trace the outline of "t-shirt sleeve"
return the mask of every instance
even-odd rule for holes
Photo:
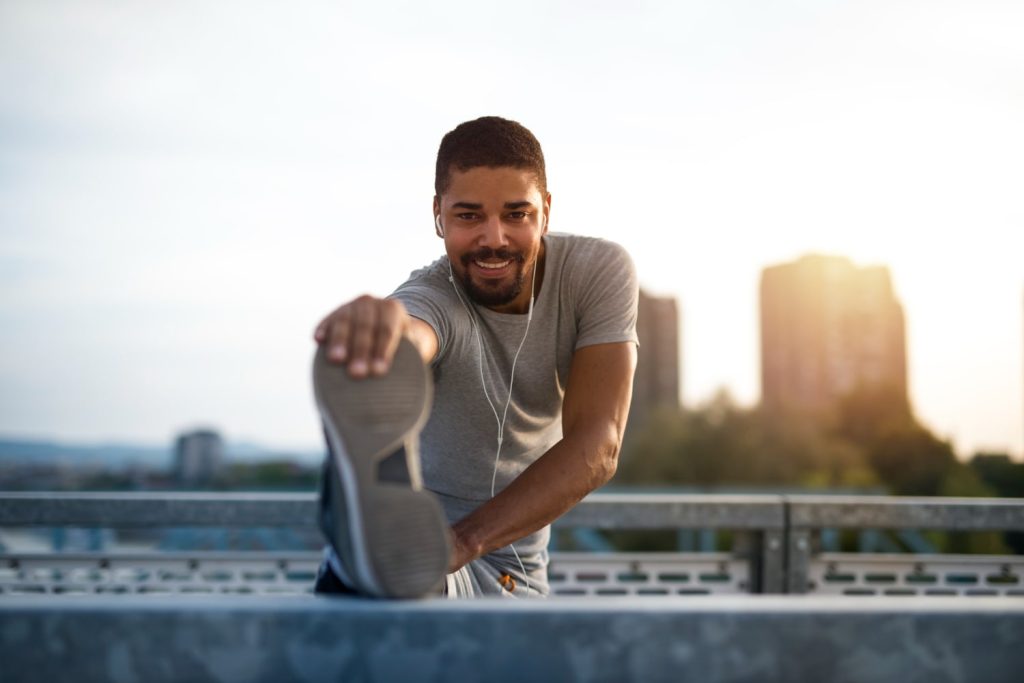
[[[436,277],[431,266],[413,272],[406,281],[387,297],[400,301],[405,307],[408,314],[429,324],[434,331],[438,341],[438,351],[433,361],[434,365],[443,357],[449,348],[451,337],[451,322],[447,313],[449,303],[444,290],[435,283]]]
[[[632,260],[624,248],[612,242],[595,239],[581,249],[573,268],[573,279],[577,303],[577,337],[575,348],[605,343],[628,342],[638,343],[636,328],[639,289],[636,270]]]

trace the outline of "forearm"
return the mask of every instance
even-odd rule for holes
[[[508,545],[554,521],[590,492],[607,482],[614,474],[630,404],[632,380],[635,363],[635,346],[630,343],[611,343],[580,348],[574,355],[563,403],[563,439],[530,466],[500,493],[454,526],[454,550],[451,568],[455,570],[479,556]]]
[[[453,526],[455,549],[452,570],[457,569],[472,559],[505,546],[549,524],[567,511],[590,492],[607,482],[614,475],[621,437],[614,428],[588,430],[566,436],[492,499]]]

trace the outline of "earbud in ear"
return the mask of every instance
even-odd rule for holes
[[[435,217],[435,229],[438,236],[444,238],[444,230],[441,223],[440,217],[439,215]]]

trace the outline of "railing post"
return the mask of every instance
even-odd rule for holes
[[[785,530],[767,529],[760,533],[761,538],[760,559],[760,573],[761,581],[760,592],[767,594],[779,594],[785,592],[785,570],[784,566],[785,544]]]
[[[787,526],[786,532],[787,536],[787,553],[785,570],[786,580],[786,592],[792,594],[802,594],[808,592],[808,582],[811,553],[811,532],[807,529]]]

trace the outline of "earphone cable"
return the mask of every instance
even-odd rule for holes
[[[492,475],[490,494],[493,499],[495,494],[497,470],[499,464],[502,445],[504,428],[511,399],[517,361],[526,341],[531,323],[535,299],[537,259],[534,263],[531,286],[531,296],[529,304],[526,330],[514,356],[511,370],[508,395],[500,420],[496,408],[487,390],[483,368],[483,356],[484,348],[478,322],[471,308],[463,298],[455,281],[453,271],[449,260],[449,280],[452,284],[458,299],[467,313],[475,332],[478,348],[478,361],[482,390],[495,418],[497,425],[497,446]],[[523,574],[525,583],[524,588],[528,596],[530,588],[530,581],[524,565],[513,543],[507,545],[512,551]]]

